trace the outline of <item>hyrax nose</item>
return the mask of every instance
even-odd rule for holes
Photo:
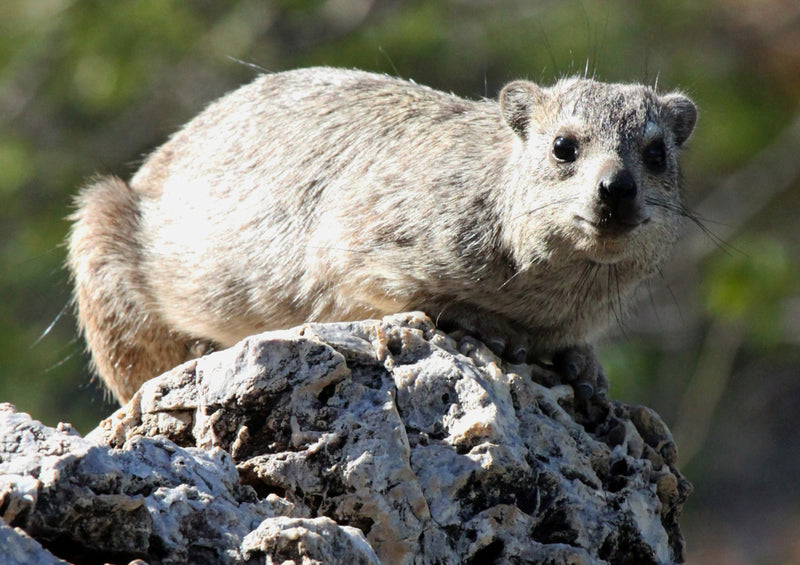
[[[601,223],[607,227],[628,228],[636,227],[642,220],[642,212],[637,197],[638,191],[635,179],[627,169],[621,168],[613,168],[601,174],[598,184],[599,212]]]
[[[619,206],[622,202],[635,200],[637,193],[637,188],[636,183],[632,175],[625,169],[610,171],[601,177],[599,183],[599,196],[601,201],[613,210]]]

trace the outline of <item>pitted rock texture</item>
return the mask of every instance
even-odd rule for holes
[[[150,563],[439,563],[663,564],[683,561],[683,539],[676,520],[691,487],[676,469],[676,448],[667,428],[652,410],[598,399],[583,412],[575,413],[571,387],[539,385],[553,381],[546,367],[504,364],[482,344],[468,337],[457,341],[437,330],[426,316],[413,313],[356,323],[316,324],[254,336],[233,347],[185,364],[145,384],[135,398],[82,439],[66,426],[51,430],[6,406],[0,413],[0,514],[10,526],[21,528],[32,537],[17,543],[37,543],[66,561],[124,563],[138,558]],[[7,527],[0,536],[25,536]]]

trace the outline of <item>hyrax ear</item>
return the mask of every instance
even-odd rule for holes
[[[696,124],[698,111],[695,104],[687,97],[681,94],[674,93],[666,95],[661,98],[662,105],[667,111],[676,144],[680,146],[689,138]]]
[[[506,85],[501,92],[499,98],[501,110],[504,119],[514,132],[524,140],[528,138],[528,128],[535,108],[542,103],[544,95],[540,88],[534,83],[527,81],[515,81]]]

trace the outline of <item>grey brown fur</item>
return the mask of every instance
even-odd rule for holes
[[[97,371],[117,398],[125,402],[144,381],[196,354],[196,344],[228,345],[260,331],[314,321],[352,320],[409,310],[424,310],[444,328],[472,332],[512,361],[535,357],[566,359],[566,373],[595,372],[590,342],[623,308],[635,287],[663,263],[679,232],[682,204],[677,154],[694,127],[697,109],[683,94],[658,95],[646,87],[568,78],[547,89],[520,80],[506,86],[498,101],[471,101],[388,76],[323,67],[265,75],[217,101],[152,154],[129,183],[111,177],[99,178],[80,193],[69,243],[69,265],[74,275],[79,316]]]

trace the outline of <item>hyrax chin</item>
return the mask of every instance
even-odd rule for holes
[[[324,67],[265,75],[216,101],[151,155],[129,183],[113,177],[99,178],[80,192],[69,242],[69,266],[75,279],[78,313],[97,371],[120,402],[128,400],[144,381],[186,360],[197,342],[226,346],[256,332],[314,321],[351,320],[422,309],[444,329],[470,332],[511,362],[549,357],[584,398],[605,384],[589,342],[621,313],[634,288],[660,266],[675,241],[683,213],[678,155],[696,122],[696,106],[682,94],[659,95],[647,87],[567,78],[546,89],[525,81],[508,83],[497,100],[471,101],[389,76]]]

